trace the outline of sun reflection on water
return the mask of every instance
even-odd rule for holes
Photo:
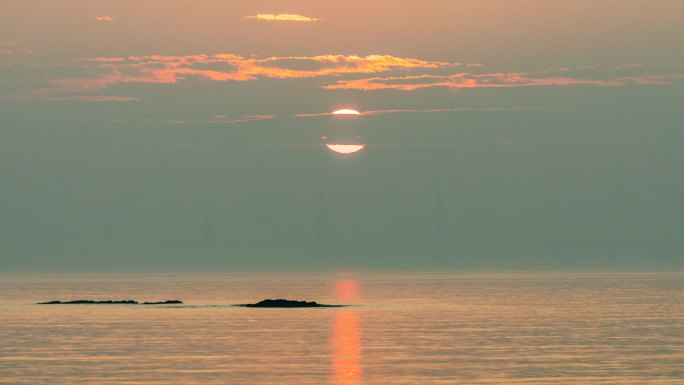
[[[361,365],[362,349],[361,317],[357,310],[349,309],[343,309],[336,312],[333,321],[333,335],[332,339],[333,349],[333,364],[335,384],[340,385],[356,385],[361,383],[362,373]],[[335,288],[335,293],[338,300],[346,301],[358,298],[358,281],[350,279],[336,281]]]
[[[335,316],[334,322],[333,337],[334,352],[333,363],[335,375],[335,383],[339,385],[352,385],[359,384],[361,379],[361,340],[360,319],[359,315],[356,311],[346,309],[338,312]]]

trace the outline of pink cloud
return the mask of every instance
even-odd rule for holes
[[[111,22],[115,21],[115,18],[111,16],[96,16],[93,18],[97,21],[106,22]]]

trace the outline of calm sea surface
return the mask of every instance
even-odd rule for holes
[[[340,385],[379,384],[684,384],[684,273],[626,273],[576,274],[562,273],[425,273],[417,274],[293,275],[146,275],[0,276],[0,383],[5,384],[335,384]],[[234,307],[230,304],[254,302],[267,298],[303,299],[355,305],[343,308],[294,309],[259,309]],[[183,299],[184,306],[94,305],[35,305],[39,300],[116,299],[156,300]]]

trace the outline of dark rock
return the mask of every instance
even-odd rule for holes
[[[155,305],[174,304],[183,304],[183,302],[179,300],[166,300],[168,301],[158,302],[144,302],[143,305]]]
[[[344,305],[331,305],[319,304],[313,300],[312,302],[280,299],[267,299],[254,304],[250,304],[238,305],[237,306],[249,307],[262,308],[300,308],[323,307],[340,307]]]
[[[103,301],[85,300],[75,300],[73,301],[64,301],[66,302],[58,301],[52,301],[40,303],[38,304],[138,304],[138,302],[133,300],[122,300],[118,301],[108,300]]]

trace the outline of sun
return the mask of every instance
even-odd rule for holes
[[[332,151],[339,154],[344,154],[346,155],[356,153],[364,149],[366,145],[362,144],[325,144],[326,147]]]
[[[351,109],[342,109],[331,112],[334,115],[338,115],[351,116],[360,115],[362,114],[358,111]]]

